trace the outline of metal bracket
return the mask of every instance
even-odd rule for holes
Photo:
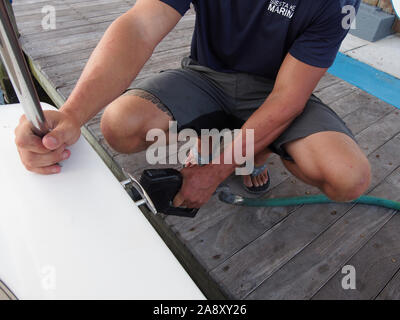
[[[144,189],[140,184],[132,175],[125,171],[129,178],[121,182],[122,187],[123,185],[125,189],[130,186],[134,188],[137,192],[140,195],[141,199],[134,202],[138,207],[144,205],[154,214],[158,214],[157,210],[155,206],[145,190]]]

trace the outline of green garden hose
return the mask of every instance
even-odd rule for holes
[[[324,195],[316,195],[296,197],[267,199],[261,198],[248,198],[232,194],[231,192],[224,190],[219,192],[219,199],[226,203],[242,206],[255,207],[280,207],[301,205],[308,204],[319,204],[336,203]],[[356,200],[345,203],[362,204],[371,205],[383,207],[400,211],[400,202],[376,197],[370,196],[362,196]]]

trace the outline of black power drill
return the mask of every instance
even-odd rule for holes
[[[194,218],[198,211],[198,209],[182,208],[173,206],[172,201],[181,188],[183,181],[183,177],[179,171],[171,168],[166,169],[150,169],[144,170],[139,181],[140,185],[144,189],[158,213],[177,216]],[[141,198],[140,194],[134,187],[130,188],[132,198],[136,201]]]

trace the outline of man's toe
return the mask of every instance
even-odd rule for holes
[[[250,189],[253,185],[252,180],[250,177],[251,176],[247,176],[243,177],[243,179],[245,186],[249,187]]]

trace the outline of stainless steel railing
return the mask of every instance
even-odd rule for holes
[[[34,84],[27,65],[15,31],[8,12],[5,1],[10,1],[8,0],[0,0],[0,54],[15,91],[27,118],[32,124],[34,133],[40,136],[44,136],[49,130],[48,126],[46,122]]]

